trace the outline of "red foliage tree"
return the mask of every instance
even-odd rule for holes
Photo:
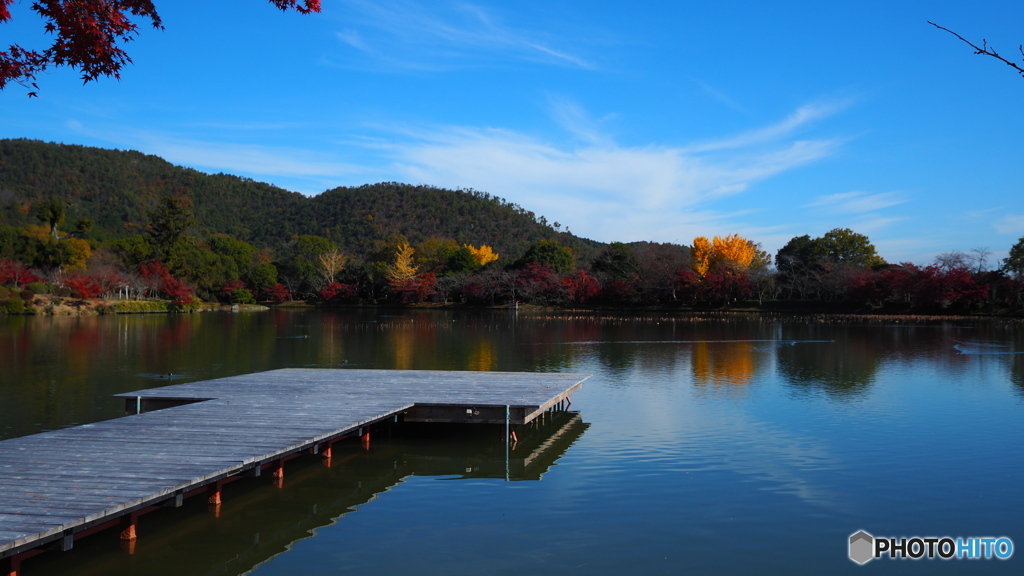
[[[241,280],[236,280],[225,283],[221,290],[220,295],[224,302],[231,302],[234,295],[235,290],[246,289],[247,287],[246,283]]]
[[[31,269],[19,262],[6,259],[0,259],[0,285],[8,284],[12,284],[20,289],[26,284],[37,282],[40,280]]]
[[[737,300],[751,297],[753,293],[752,285],[743,270],[729,266],[719,266],[712,269],[701,279],[698,298],[702,302],[709,305],[718,306],[727,305]]]
[[[579,270],[575,273],[567,275],[561,279],[560,283],[567,296],[569,301],[575,303],[583,303],[596,295],[600,292],[601,287],[594,277],[584,270]]]
[[[148,18],[155,29],[163,29],[162,21],[151,0],[34,0],[30,7],[43,18],[45,31],[54,35],[53,45],[43,51],[29,50],[15,44],[0,53],[0,90],[12,81],[37,90],[36,77],[50,66],[67,66],[81,70],[84,83],[104,76],[120,77],[120,69],[132,60],[119,44],[129,42],[135,37],[138,27],[131,17]],[[281,10],[293,9],[304,14],[320,11],[320,0],[269,0]],[[10,6],[14,0],[0,0],[0,24],[11,19]],[[36,92],[30,91],[29,96],[35,96]]]
[[[156,289],[175,304],[181,306],[189,304],[195,301],[192,288],[171,274],[160,260],[141,264],[139,270],[142,277],[151,285],[156,287]]]
[[[358,284],[347,284],[336,282],[332,282],[320,292],[321,298],[325,301],[337,301],[358,298]]]
[[[161,290],[167,298],[171,300],[173,304],[180,306],[188,305],[195,301],[193,288],[189,286],[182,281],[172,277],[162,285]]]
[[[96,277],[79,272],[71,272],[64,276],[64,283],[67,288],[71,290],[73,296],[77,298],[98,298],[104,291],[102,286]]]
[[[630,301],[635,300],[635,292],[633,283],[625,279],[617,278],[605,284],[602,288],[602,297],[608,300],[621,302]]]
[[[423,302],[436,292],[437,281],[434,273],[429,272],[407,280],[390,282],[390,289],[403,303],[407,303]]]
[[[682,301],[692,305],[696,304],[700,295],[701,276],[697,272],[690,268],[683,268],[676,271],[675,288],[678,298]]]
[[[95,271],[92,275],[101,286],[101,295],[114,292],[126,286],[128,282],[127,278],[115,266],[107,266]]]
[[[558,276],[553,268],[545,264],[532,260],[521,269],[516,277],[515,281],[518,286],[518,291],[524,300],[531,301],[545,300],[554,295],[560,287]]]
[[[264,298],[272,302],[279,303],[291,299],[291,295],[287,288],[282,283],[277,283],[265,289],[263,296]]]

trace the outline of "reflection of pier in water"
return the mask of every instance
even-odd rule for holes
[[[75,554],[47,554],[23,563],[27,576],[42,568],[48,573],[86,576],[118,573],[227,575],[245,573],[285,552],[300,541],[316,536],[318,529],[345,522],[343,516],[378,497],[410,476],[539,480],[589,427],[577,412],[551,411],[534,424],[516,428],[519,440],[506,456],[501,425],[470,426],[466,425],[397,424],[390,430],[381,430],[368,453],[354,440],[337,444],[329,467],[317,456],[305,455],[292,463],[282,489],[276,489],[269,478],[247,478],[231,485],[217,514],[211,512],[202,498],[187,500],[183,509],[170,509],[145,516],[140,537],[129,555],[117,542],[116,533],[99,534],[75,544]]]

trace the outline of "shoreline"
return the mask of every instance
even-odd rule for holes
[[[998,320],[1010,322],[1023,322],[1024,317],[1018,313],[999,314],[993,313],[948,313],[857,311],[841,306],[802,305],[787,306],[772,302],[770,306],[715,309],[668,307],[567,307],[523,305],[513,309],[506,305],[484,306],[469,306],[458,304],[423,303],[410,305],[390,304],[323,304],[300,301],[290,301],[278,304],[237,304],[203,303],[184,309],[175,309],[168,300],[120,300],[68,298],[37,294],[31,301],[24,304],[24,312],[14,314],[0,308],[0,316],[80,316],[134,314],[168,314],[214,312],[262,312],[274,310],[337,310],[370,309],[493,311],[510,311],[556,315],[570,314],[631,316],[656,315],[669,316],[716,317],[806,318],[813,322],[861,320],[884,320],[900,322],[927,322],[961,320]]]

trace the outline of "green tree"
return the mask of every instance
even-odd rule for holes
[[[63,200],[56,197],[51,197],[38,205],[36,212],[36,218],[41,222],[49,226],[51,234],[54,240],[59,240],[58,226],[64,222],[66,215],[67,203]]]
[[[572,252],[569,248],[561,246],[556,240],[542,240],[531,245],[527,251],[516,263],[516,267],[523,267],[532,262],[537,262],[545,265],[560,273],[568,272],[575,267],[575,259]]]
[[[623,242],[613,242],[604,248],[598,255],[591,265],[591,270],[595,273],[609,279],[618,279],[629,280],[638,276],[640,272],[640,262],[633,248]]]
[[[92,219],[83,217],[77,220],[74,229],[74,234],[80,238],[87,236],[94,226],[94,223]]]
[[[256,263],[257,249],[248,243],[226,235],[215,235],[209,239],[210,250],[222,257],[230,259],[234,264],[236,275],[229,280],[247,279]]]
[[[161,198],[157,208],[148,214],[150,225],[150,235],[154,249],[159,257],[166,258],[172,248],[188,229],[195,225],[196,221],[191,208],[192,204],[190,199],[186,196],[166,196]]]
[[[834,263],[852,264],[856,266],[865,267],[884,265],[885,261],[878,255],[874,246],[866,236],[855,232],[848,228],[837,228],[830,231],[820,238],[815,239],[814,254],[819,257]]]
[[[128,268],[135,268],[141,263],[149,261],[153,256],[153,249],[147,238],[141,235],[134,235],[124,238],[117,239],[110,243],[110,247],[113,251],[120,259],[123,265]]]
[[[325,253],[337,250],[337,245],[329,239],[320,236],[310,235],[304,235],[297,238],[292,248],[289,269],[296,279],[310,292],[320,292],[322,280],[320,256]]]
[[[1012,246],[1009,252],[1008,257],[1003,260],[1003,270],[1008,273],[1018,277],[1024,276],[1024,237],[1022,237]]]

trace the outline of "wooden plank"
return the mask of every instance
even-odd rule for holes
[[[119,395],[129,406],[134,398],[157,401],[203,400],[156,411],[0,442],[0,552],[20,548],[66,529],[112,518],[128,510],[237,472],[258,462],[266,462],[387,419],[417,406],[515,408],[517,414],[538,415],[580,388],[587,375],[567,374],[362,370],[286,369],[150,389]]]

